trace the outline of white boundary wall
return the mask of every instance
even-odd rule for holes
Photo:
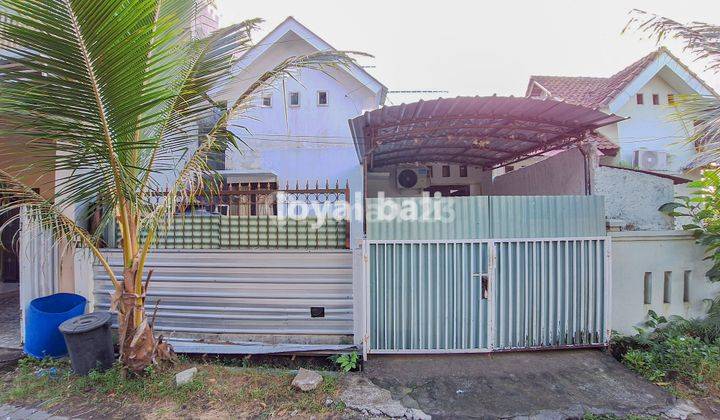
[[[648,311],[653,310],[663,316],[678,315],[687,318],[703,316],[707,308],[706,299],[712,299],[720,290],[720,284],[714,284],[708,281],[705,275],[711,264],[703,260],[704,254],[703,246],[697,245],[691,235],[682,231],[627,231],[611,233],[613,250],[612,257],[612,316],[611,323],[613,330],[626,334],[635,334],[634,326],[640,326],[647,318]],[[649,295],[649,303],[645,303],[645,279],[647,275],[650,286]],[[686,272],[688,272],[687,297],[684,288]],[[665,284],[669,284],[669,291],[665,291]],[[666,272],[669,277],[665,280]]]

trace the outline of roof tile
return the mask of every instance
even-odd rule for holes
[[[556,99],[583,106],[594,108],[605,106],[618,94],[653,61],[665,50],[661,48],[647,55],[619,72],[609,77],[576,77],[554,76],[531,76],[531,82],[535,82],[548,91],[550,95]]]

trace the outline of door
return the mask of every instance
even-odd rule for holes
[[[366,246],[367,258],[368,311],[366,315],[367,347],[369,353],[481,352],[490,350],[491,321],[490,300],[490,253],[492,248],[487,241],[368,241]]]

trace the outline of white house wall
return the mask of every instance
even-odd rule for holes
[[[695,152],[692,146],[682,143],[689,135],[688,127],[680,121],[674,120],[673,115],[675,109],[668,105],[668,94],[676,95],[683,93],[666,82],[661,76],[662,72],[645,83],[636,93],[644,93],[644,105],[637,105],[634,93],[618,110],[613,112],[630,119],[618,123],[617,141],[621,148],[618,160],[629,164],[633,162],[634,151],[641,149],[667,151],[672,157],[669,162],[669,170],[676,172],[682,172],[682,168],[693,158]],[[652,94],[659,94],[660,105],[653,105]]]

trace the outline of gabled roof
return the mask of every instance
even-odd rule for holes
[[[294,18],[295,17],[289,16],[281,23],[259,41],[239,58],[233,68],[232,73],[233,75],[237,73],[239,68],[243,68],[248,66],[276,43],[288,33],[292,32],[311,46],[318,51],[337,51],[332,46]],[[369,89],[377,94],[379,98],[379,106],[384,103],[387,92],[387,88],[364,69],[353,62],[346,71]]]
[[[594,108],[606,107],[638,77],[641,73],[662,56],[666,55],[674,61],[710,93],[717,96],[713,89],[688,68],[665,47],[661,47],[638,60],[617,73],[609,77],[576,77],[554,76],[531,76],[527,87],[526,96],[530,96],[534,89],[538,88],[544,91],[551,97],[571,103]]]

